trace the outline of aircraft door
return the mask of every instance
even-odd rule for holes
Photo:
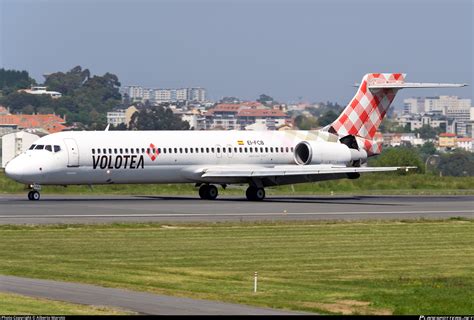
[[[70,138],[68,138],[64,139],[68,155],[68,167],[78,167],[79,165],[79,152],[76,141],[74,139]]]

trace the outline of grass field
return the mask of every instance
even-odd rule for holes
[[[472,314],[474,310],[473,302],[474,282],[474,220],[451,219],[442,221],[377,221],[353,223],[346,222],[238,223],[223,223],[202,225],[116,224],[106,225],[0,226],[0,274],[71,281],[175,295],[313,312],[356,314]],[[256,270],[259,274],[259,293],[253,293],[253,275]]]
[[[0,293],[0,314],[5,315],[119,315],[130,314],[124,311],[101,306],[87,306],[43,299],[34,298],[15,294]]]
[[[286,195],[299,194],[303,195],[318,194],[391,194],[397,195],[404,194],[412,195],[435,194],[453,195],[474,194],[474,177],[442,177],[426,174],[415,174],[405,175],[381,173],[369,173],[356,180],[350,180],[346,179],[275,187],[265,189],[268,195]],[[48,194],[112,194],[135,195],[197,195],[197,188],[192,184],[172,184],[158,185],[94,185],[92,189],[87,186],[70,186],[66,188],[58,186],[43,186],[42,192]],[[9,179],[0,171],[0,193],[26,193],[25,186]],[[230,186],[225,190],[219,189],[220,195],[235,195],[244,196],[246,186]]]

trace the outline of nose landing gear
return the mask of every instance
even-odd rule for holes
[[[41,186],[36,184],[34,184],[29,187],[32,189],[28,194],[28,199],[34,201],[36,201],[40,199],[40,194]]]
[[[40,199],[40,193],[38,191],[34,190],[35,191],[30,191],[28,194],[28,199],[31,200],[35,200],[35,201]]]

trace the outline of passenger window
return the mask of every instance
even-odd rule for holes
[[[183,148],[179,148],[179,153],[183,153]]]
[[[112,155],[112,149],[110,147],[108,150],[110,155],[111,153]]]
[[[278,147],[275,147],[275,152],[278,153],[278,149],[279,151]]]
[[[52,152],[52,148],[51,145],[46,145],[45,148],[45,150]]]
[[[157,150],[159,155],[160,153],[161,155],[161,148],[159,148]]]
[[[59,152],[61,149],[59,145],[54,145],[54,152]]]
[[[268,147],[265,147],[265,152],[268,153]]]
[[[220,148],[217,148],[217,153],[220,153]]]
[[[101,153],[101,149],[99,147],[97,150],[98,155],[99,154]]]
[[[145,153],[145,148],[142,148],[141,151],[143,153]]]
[[[131,154],[135,153],[134,152],[134,149],[132,147],[130,150]]]
[[[230,146],[228,149],[229,154],[230,153],[232,152],[232,148]]]
[[[199,148],[196,147],[195,149],[195,153],[199,153]]]
[[[234,153],[237,153],[237,147],[234,147]]]
[[[95,149],[92,149],[92,154],[95,154]]]
[[[189,149],[190,153],[193,153],[193,148],[191,148]]]
[[[241,147],[239,147],[239,152],[242,153],[243,152],[243,148]]]
[[[103,153],[106,154],[107,153],[105,148],[103,148]]]
[[[204,148],[201,148],[201,153],[204,153]]]
[[[114,148],[114,154],[117,154],[117,150],[118,152],[117,148]]]
[[[284,151],[284,147],[281,147],[280,150],[283,154]]]
[[[211,149],[212,154],[213,153],[215,152],[213,146]]]
[[[260,147],[260,152],[263,153],[264,152],[264,148],[262,147]],[[266,149],[265,152],[268,152],[268,149]]]
[[[129,153],[128,150],[128,148],[125,148],[125,153]]]
[[[249,152],[248,151],[247,147],[244,148],[245,153]]]
[[[147,154],[150,154],[150,148],[147,148],[146,151]]]
[[[29,149],[29,150],[33,150],[34,149],[36,145],[34,144],[32,144]]]
[[[294,147],[291,147],[291,152],[294,152]]]
[[[174,153],[178,153],[178,149],[176,148],[174,148]]]
[[[206,153],[209,153],[209,148],[206,148]]]
[[[123,149],[121,148],[119,150],[121,155],[122,153],[123,155]],[[149,148],[148,151],[149,153]]]
[[[44,145],[36,145],[35,150],[43,150],[44,149]]]
[[[136,153],[139,154],[140,153],[140,149],[138,148],[136,148]]]
[[[188,153],[188,148],[183,149],[185,150],[185,153]]]
[[[167,149],[165,148],[163,148],[163,153],[166,154],[167,153]]]
[[[289,150],[289,149],[290,148],[286,147],[286,151],[288,154]]]
[[[172,148],[168,148],[168,153],[172,153]]]

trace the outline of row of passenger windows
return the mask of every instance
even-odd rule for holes
[[[231,147],[203,147],[199,148],[195,148],[133,148],[96,148],[92,149],[92,154],[138,154],[142,153],[155,154],[156,152],[160,154],[173,153],[177,154],[188,153],[233,153],[282,153],[295,152],[293,147]]]
[[[56,145],[52,146],[53,145],[38,145],[34,144],[30,146],[29,150],[46,150],[52,152],[58,152],[61,150],[60,146]]]

